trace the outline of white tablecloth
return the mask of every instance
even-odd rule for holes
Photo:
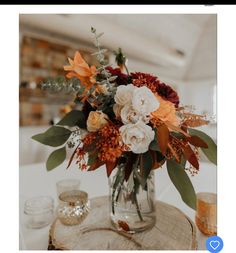
[[[20,249],[33,250],[46,250],[48,245],[48,234],[50,226],[39,229],[28,229],[25,225],[23,210],[24,201],[29,198],[37,196],[48,195],[52,196],[55,201],[55,206],[57,205],[56,186],[56,182],[65,178],[76,178],[81,180],[81,189],[89,193],[89,198],[105,195],[108,195],[109,191],[107,178],[105,168],[100,168],[93,172],[80,171],[75,165],[66,170],[67,161],[59,167],[49,172],[46,171],[45,163],[34,164],[22,166],[20,168],[20,209],[19,207],[20,215]],[[175,206],[182,210],[184,213],[194,221],[195,212],[182,202],[179,194],[170,180],[165,167],[155,170],[156,192],[156,199],[166,202]],[[216,193],[216,166],[210,163],[202,162],[200,165],[200,170],[199,174],[191,178],[193,184],[196,192],[212,192]],[[198,242],[198,249],[205,249],[205,242],[207,238],[197,230]]]

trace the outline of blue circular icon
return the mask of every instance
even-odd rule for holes
[[[209,237],[206,241],[206,247],[209,252],[213,253],[217,253],[221,251],[223,247],[223,240],[218,236],[213,236]]]

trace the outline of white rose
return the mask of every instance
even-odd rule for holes
[[[131,151],[138,154],[141,153],[145,153],[148,149],[151,142],[154,138],[155,134],[151,127],[147,125],[141,121],[136,122],[138,123],[132,124],[127,124],[120,127],[119,131],[120,131],[123,142],[130,147]]]
[[[117,118],[120,117],[122,108],[124,107],[118,104],[114,104],[113,106],[113,110],[115,114],[115,115]]]
[[[132,100],[132,105],[134,109],[136,111],[146,115],[157,110],[160,104],[156,97],[155,96],[150,89],[144,86],[134,90]]]
[[[140,115],[133,109],[131,104],[126,104],[121,110],[120,116],[121,116],[122,121],[124,124],[135,123],[139,120]]]
[[[141,121],[145,123],[146,125],[149,121],[150,117],[151,116],[142,114],[141,113],[134,110],[131,104],[126,104],[121,110],[120,114],[122,121],[124,124],[135,123],[139,121]]]
[[[118,86],[114,99],[117,104],[124,106],[126,104],[131,102],[133,95],[134,90],[136,90],[136,87],[132,84],[128,84],[130,85],[122,85]]]

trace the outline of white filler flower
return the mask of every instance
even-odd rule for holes
[[[155,134],[151,127],[147,125],[144,122],[140,121],[136,122],[138,123],[132,124],[127,124],[122,126],[119,130],[121,134],[122,139],[125,144],[128,145],[132,152],[137,154],[141,153],[145,153],[148,149],[151,142],[154,138]]]

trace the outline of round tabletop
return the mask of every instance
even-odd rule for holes
[[[196,229],[194,223],[181,211],[177,208],[173,206],[160,201],[156,201],[156,224],[152,229],[131,235],[123,232],[117,231],[111,225],[109,217],[109,201],[107,196],[105,197],[99,197],[91,199],[91,211],[84,221],[79,225],[70,226],[62,224],[59,219],[56,219],[52,225],[50,231],[50,241],[48,249],[73,250],[156,250],[194,250],[197,248],[196,237]]]

